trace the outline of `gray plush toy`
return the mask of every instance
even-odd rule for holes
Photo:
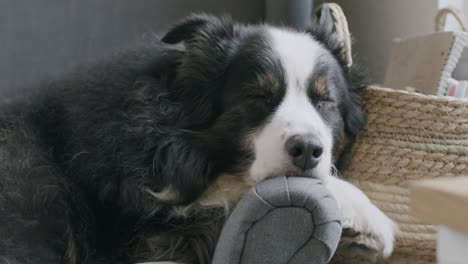
[[[279,264],[283,263],[296,264],[320,264],[327,263],[333,255],[337,247],[341,234],[341,228],[339,211],[336,202],[327,189],[317,179],[294,177],[277,177],[258,184],[245,194],[236,206],[224,226],[213,259],[213,264]]]

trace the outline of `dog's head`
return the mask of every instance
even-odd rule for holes
[[[242,173],[254,181],[260,181],[268,177],[280,175],[301,175],[322,178],[330,173],[333,163],[337,160],[348,141],[354,137],[364,124],[364,115],[361,109],[360,96],[362,86],[352,67],[348,68],[346,58],[342,57],[344,45],[336,32],[328,9],[322,9],[318,14],[316,23],[310,31],[302,32],[265,25],[251,26],[236,24],[226,17],[221,18],[205,15],[195,15],[179,23],[162,38],[163,42],[172,44],[184,43],[184,55],[176,73],[172,88],[173,92],[183,103],[186,110],[179,119],[182,128],[197,132],[204,147],[215,161],[215,170],[219,173]]]

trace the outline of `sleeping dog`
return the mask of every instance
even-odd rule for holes
[[[0,263],[130,263],[161,260],[189,263],[209,263],[222,223],[230,209],[245,191],[258,182],[279,175],[320,178],[335,196],[341,209],[343,229],[352,230],[352,236],[343,236],[339,248],[345,250],[360,250],[371,256],[388,256],[392,251],[396,226],[352,185],[338,178],[335,166],[365,122],[360,100],[364,85],[359,71],[348,65],[343,53],[342,40],[335,30],[329,10],[323,7],[318,13],[317,21],[309,31],[302,32],[266,25],[246,25],[235,23],[229,18],[204,15],[193,15],[179,22],[161,38],[156,37],[132,50],[123,52],[108,60],[79,70],[62,79],[49,82],[1,101],[0,110]]]

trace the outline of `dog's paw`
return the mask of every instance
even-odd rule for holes
[[[398,231],[397,225],[389,218],[369,201],[367,200],[360,201],[356,204],[350,205],[352,208],[342,209],[343,216],[342,223],[343,230],[341,239],[338,248],[339,252],[346,254],[358,254],[363,255],[371,259],[390,256],[393,250],[395,236]]]
[[[380,257],[388,257],[391,253],[393,249],[393,241],[386,241],[386,239],[382,237],[376,236],[370,233],[361,233],[347,228],[343,230],[343,234],[340,240],[338,247],[338,252],[342,254],[358,254],[374,260]]]
[[[398,226],[378,208],[373,204],[363,192],[353,185],[338,178],[332,177],[328,179],[327,185],[338,202],[342,217],[342,224],[343,232],[341,240],[337,250],[337,254],[357,253],[372,258],[387,257],[391,255],[394,247],[394,240],[398,230]]]

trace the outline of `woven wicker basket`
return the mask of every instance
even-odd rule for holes
[[[424,264],[436,262],[435,247],[435,226],[424,224],[410,215],[408,186],[410,182],[429,178],[464,176],[468,175],[468,99],[457,99],[452,97],[424,95],[423,94],[369,86],[365,98],[365,107],[368,123],[353,146],[349,167],[343,172],[344,177],[366,193],[373,203],[399,224],[401,232],[398,237],[394,253],[390,258],[378,261],[378,263],[393,263]],[[453,32],[454,37],[445,66],[441,70],[437,90],[439,95],[446,95],[449,79],[468,40],[468,32]],[[331,3],[326,3],[332,12],[335,25],[345,42],[346,59],[351,57],[351,39],[345,15],[338,5]],[[444,8],[439,10],[435,19],[436,32],[442,31],[447,15],[452,14],[460,24],[463,31],[468,30],[462,13],[452,8]],[[332,263],[374,263],[364,259],[336,256]],[[352,67],[352,60],[348,59],[348,67]]]
[[[401,230],[393,256],[389,259],[378,263],[435,263],[435,230],[433,226],[424,224],[410,216],[408,183],[422,179],[441,177],[468,175],[468,100],[462,100],[449,97],[431,96],[384,88],[374,87],[369,87],[366,97],[365,109],[367,113],[368,122],[364,130],[357,139],[354,146],[350,166],[346,171],[344,176],[363,190],[376,205],[399,224]],[[346,263],[365,263],[365,261],[351,261]]]

